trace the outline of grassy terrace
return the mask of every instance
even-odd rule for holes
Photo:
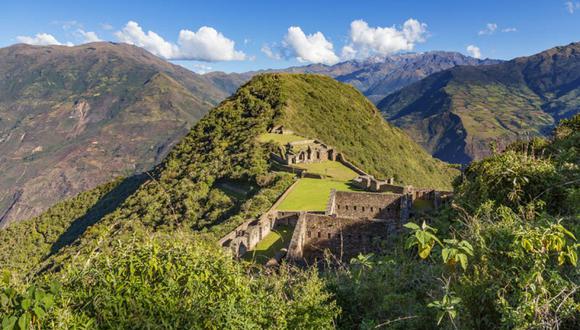
[[[324,162],[305,164],[298,164],[293,166],[304,169],[311,173],[324,175],[340,181],[350,181],[358,176],[356,172],[345,166],[341,163],[336,161],[324,161]]]
[[[290,226],[280,226],[266,236],[263,240],[258,243],[254,249],[245,254],[243,258],[250,261],[254,261],[260,263],[265,263],[271,258],[275,256],[276,252],[288,245],[292,237],[294,228]]]
[[[305,140],[308,138],[293,134],[280,134],[270,133],[266,133],[259,136],[258,140],[263,143],[270,142],[274,142],[282,145],[286,145],[287,143]]]
[[[335,189],[341,191],[358,191],[347,182],[325,179],[321,179],[301,178],[294,188],[286,198],[282,202],[277,209],[285,212],[285,210],[308,211],[325,211],[329,195],[332,189]]]

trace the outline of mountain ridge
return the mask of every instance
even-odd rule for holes
[[[484,66],[459,66],[436,73],[384,98],[377,106],[388,120],[407,131],[427,150],[438,158],[451,162],[466,163],[474,159],[479,159],[490,154],[489,143],[498,143],[505,145],[527,135],[544,135],[549,132],[559,120],[571,117],[580,110],[580,43],[572,43],[565,46],[559,46],[531,56],[517,58],[506,62]]]
[[[191,125],[228,94],[204,78],[184,68],[167,62],[140,48],[131,45],[100,42],[71,47],[65,46],[33,46],[20,44],[0,49],[0,110],[0,171],[4,172],[0,180],[0,227],[10,222],[38,214],[57,201],[110,180],[116,176],[140,172],[149,169],[161,160],[172,145],[187,132]]]

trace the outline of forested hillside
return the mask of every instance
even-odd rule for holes
[[[382,254],[362,255],[335,269],[304,269],[285,264],[275,269],[232,259],[214,242],[245,220],[261,215],[294,180],[290,174],[271,171],[267,161],[269,146],[256,139],[274,125],[284,124],[298,133],[330,140],[335,128],[342,131],[333,143],[356,163],[384,176],[394,169],[367,159],[372,154],[358,147],[382,142],[370,141],[378,134],[412,149],[412,143],[380,118],[371,104],[351,88],[321,76],[275,74],[259,76],[206,115],[155,170],[139,177],[116,181],[59,204],[41,216],[0,231],[0,245],[21,245],[23,250],[2,249],[0,268],[3,274],[0,305],[3,326],[54,328],[252,328],[377,328],[420,329],[440,327],[484,329],[493,328],[538,328],[557,325],[562,329],[577,329],[578,294],[577,243],[579,208],[580,116],[562,123],[551,140],[541,139],[512,145],[509,150],[473,164],[455,182],[455,204],[436,213],[425,213],[405,226],[407,231],[385,242]],[[414,166],[443,165],[414,149],[419,157]],[[224,181],[248,192],[243,197],[223,188]],[[309,126],[294,117],[297,110],[315,120]],[[353,134],[353,126],[367,125],[375,133]],[[328,116],[326,104],[340,114],[334,119]],[[439,171],[442,182],[454,172]],[[369,123],[376,116],[378,124]]]
[[[212,107],[229,95],[202,76],[167,62],[138,47],[122,44],[99,42],[74,47],[17,45],[0,49],[0,147],[0,228],[11,222],[37,215],[59,201],[109,181],[118,176],[124,176],[148,170],[162,160],[173,145],[187,133],[190,127]]]
[[[498,64],[482,66],[460,66],[434,74],[387,97],[378,103],[378,107],[388,120],[409,133],[416,141],[437,158],[454,163],[468,163],[472,160],[478,160],[490,154],[490,143],[495,143],[500,147],[504,147],[512,141],[530,136],[541,136],[550,133],[559,120],[569,118],[580,111],[580,43],[574,43],[564,46],[556,47],[531,56],[518,58]]]

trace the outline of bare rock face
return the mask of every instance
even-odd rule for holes
[[[108,181],[117,176],[124,176],[149,169],[161,160],[171,146],[185,134],[190,126],[228,94],[206,78],[164,61],[140,48],[123,44],[93,43],[75,47],[17,45],[0,50],[0,228],[12,222],[37,215],[58,201]]]

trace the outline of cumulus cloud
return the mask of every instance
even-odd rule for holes
[[[207,61],[220,61],[243,60],[247,58],[243,52],[235,50],[235,42],[227,38],[221,33],[211,27],[203,26],[196,32],[188,30],[181,30],[179,34],[178,45],[179,43],[178,58],[181,59]]]
[[[115,32],[115,35],[120,42],[122,42],[138,46],[144,48],[155,55],[169,59],[173,58],[178,52],[177,46],[166,41],[156,33],[152,31],[144,32],[137,22],[129,21],[122,30]]]
[[[495,33],[498,27],[499,26],[495,23],[487,23],[485,28],[484,29],[479,31],[478,34],[479,35],[491,35]]]
[[[290,26],[288,30],[283,42],[284,46],[288,52],[287,57],[291,56],[295,57],[302,62],[321,63],[330,65],[339,62],[339,57],[334,53],[333,45],[320,31],[313,34],[306,35],[299,26]],[[262,50],[268,55],[268,47]]]
[[[573,14],[575,11],[580,9],[580,2],[567,1],[565,2],[566,10],[571,14]]]
[[[83,43],[97,42],[102,41],[95,32],[89,31],[85,31],[81,29],[77,30],[78,34],[82,37],[83,41]]]
[[[195,60],[211,62],[218,61],[245,60],[246,56],[243,52],[235,50],[235,42],[225,37],[224,35],[213,28],[205,26],[199,28],[196,32],[188,30],[181,30],[179,34],[177,44],[169,42],[153,31],[144,32],[137,22],[129,21],[121,31],[114,32],[119,41],[138,46],[146,49],[156,55],[169,60]]]
[[[404,22],[403,26],[400,29],[395,26],[389,27],[371,27],[363,20],[356,20],[351,23],[349,36],[350,40],[348,44],[342,48],[342,57],[345,59],[360,58],[364,58],[375,55],[383,56],[402,51],[412,51],[417,43],[425,42],[428,35],[427,25],[411,18]]]
[[[16,39],[18,42],[33,45],[64,45],[56,39],[53,35],[45,33],[39,33],[34,36],[17,36]],[[72,45],[70,43],[66,45]]]
[[[475,58],[480,59],[481,57],[481,52],[480,48],[474,45],[468,45],[466,49],[469,55]]]

